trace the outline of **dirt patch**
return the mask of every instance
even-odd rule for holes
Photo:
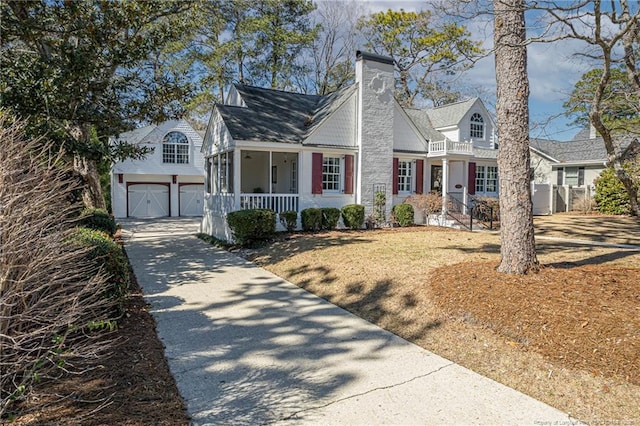
[[[29,400],[17,408],[24,412],[13,424],[20,425],[65,424],[102,425],[188,425],[189,421],[183,401],[179,393],[164,356],[164,347],[157,337],[154,321],[148,310],[139,287],[133,276],[131,293],[127,299],[125,315],[120,321],[117,331],[108,337],[117,339],[117,345],[109,358],[100,360],[100,365],[95,369],[81,376],[68,376],[59,381],[41,383],[30,396]],[[39,406],[45,405],[45,409],[34,411],[30,408],[36,401]]]

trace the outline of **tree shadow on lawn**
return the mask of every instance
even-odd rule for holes
[[[601,242],[613,242],[621,244],[640,245],[640,221],[630,217],[590,216],[586,215],[582,216],[566,216],[560,215],[559,218],[555,218],[538,217],[534,219],[535,234],[540,236],[555,235],[561,234],[567,238],[580,239]]]
[[[405,288],[391,280],[378,280],[373,283],[366,283],[360,280],[340,285],[338,278],[331,269],[324,266],[312,266],[308,264],[288,271],[288,277],[300,287],[372,323],[380,326],[408,340],[413,340],[424,337],[426,333],[441,326],[443,322],[439,319],[430,319],[420,315],[415,315],[410,312],[421,307],[422,302],[416,298],[414,288]],[[294,278],[301,275],[307,277],[301,280]]]
[[[565,261],[555,261],[542,263],[546,266],[560,268],[565,268],[589,265],[599,265],[615,261],[629,257],[639,255],[640,251],[635,249],[619,249],[566,242],[560,242],[544,240],[536,242],[536,255],[552,257],[562,255],[571,258]],[[488,243],[473,247],[457,246],[444,249],[447,250],[455,250],[470,254],[476,254],[480,252],[492,254],[500,254],[500,245]],[[603,250],[611,250],[604,253]],[[594,253],[591,257],[588,253]]]
[[[258,260],[258,263],[276,263],[296,255],[311,251],[321,250],[327,248],[359,244],[365,244],[374,241],[367,237],[365,231],[359,231],[341,230],[339,231],[333,231],[310,233],[295,233],[291,234],[285,233],[278,235],[275,242],[269,244],[269,249],[266,254],[264,248],[260,248],[254,251],[249,249],[246,254],[247,259],[253,261]]]

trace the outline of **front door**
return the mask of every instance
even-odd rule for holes
[[[440,193],[442,192],[442,179],[443,175],[442,166],[438,165],[431,165],[431,182],[430,191]]]

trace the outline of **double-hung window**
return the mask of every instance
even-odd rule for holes
[[[177,131],[173,131],[164,136],[163,143],[163,163],[168,163],[185,164],[189,163],[189,142],[187,137],[182,133]]]
[[[341,189],[340,185],[341,181],[341,157],[324,156],[323,159],[322,187],[323,191],[335,192],[339,192]]]
[[[398,163],[398,193],[410,193],[412,190],[412,169],[413,163],[410,161],[404,161],[400,160]]]
[[[477,165],[476,170],[475,189],[476,193],[494,193],[498,192],[498,170],[497,166],[493,166]]]

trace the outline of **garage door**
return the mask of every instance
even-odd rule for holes
[[[202,216],[203,212],[204,184],[188,184],[180,186],[180,216]]]
[[[139,218],[152,218],[169,216],[169,189],[167,185],[157,184],[133,184],[128,186],[128,216]]]

